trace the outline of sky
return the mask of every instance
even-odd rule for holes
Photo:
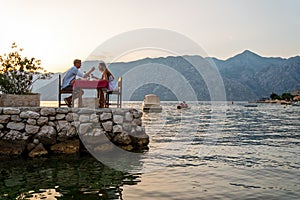
[[[169,30],[183,35],[198,44],[206,52],[207,56],[216,57],[220,59],[227,59],[247,49],[265,57],[289,57],[300,55],[300,0],[169,0],[49,0],[0,0],[1,5],[0,12],[1,25],[0,32],[0,54],[8,52],[12,42],[16,42],[18,46],[24,48],[23,55],[40,59],[44,68],[52,72],[63,72],[72,66],[72,62],[76,57],[84,61],[97,47],[116,36],[131,31],[146,28]],[[123,61],[127,61],[146,57],[161,56],[156,52],[145,51],[134,55],[122,56]]]

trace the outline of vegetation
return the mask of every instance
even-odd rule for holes
[[[12,43],[11,52],[7,53],[2,56],[0,54],[0,92],[8,94],[32,94],[32,85],[36,80],[41,79],[46,79],[51,78],[52,74],[43,69],[41,65],[41,61],[34,58],[22,57],[21,53],[23,50],[22,48],[18,49],[16,43]]]
[[[272,93],[270,96],[271,99],[274,100],[289,100],[287,101],[293,100],[293,96],[289,93],[284,93],[280,96],[275,93]]]

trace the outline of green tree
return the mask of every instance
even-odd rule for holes
[[[293,97],[290,93],[284,93],[281,95],[281,99],[290,101],[291,99],[292,101]]]
[[[278,99],[279,101],[281,98],[281,97],[275,93],[272,93],[270,96],[271,99],[274,100]]]
[[[0,54],[0,92],[8,94],[31,94],[32,85],[36,80],[41,79],[45,79],[49,78],[53,75],[42,68],[41,61],[34,58],[22,57],[21,53],[23,50],[22,48],[18,49],[16,43],[12,43],[11,52],[7,53],[2,56]]]

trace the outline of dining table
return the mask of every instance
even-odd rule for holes
[[[101,97],[100,96],[100,90],[108,90],[109,88],[109,84],[108,80],[101,80],[103,79],[97,80],[80,79],[76,79],[73,85],[73,91],[77,91],[79,92],[78,101],[78,107],[81,107],[82,105],[82,90],[85,89],[95,89],[97,92],[97,98]],[[73,98],[72,103],[73,108],[74,106],[74,99],[76,98]]]

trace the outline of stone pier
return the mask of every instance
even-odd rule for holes
[[[56,154],[74,154],[86,149],[85,145],[101,151],[110,151],[104,146],[108,146],[107,142],[127,151],[133,151],[146,149],[149,142],[149,136],[145,133],[145,129],[142,125],[142,112],[135,109],[111,109],[107,108],[103,109],[84,109],[62,108],[30,107],[21,107],[17,108],[9,107],[0,107],[0,155],[34,157],[46,156]],[[79,142],[83,140],[83,145]]]

